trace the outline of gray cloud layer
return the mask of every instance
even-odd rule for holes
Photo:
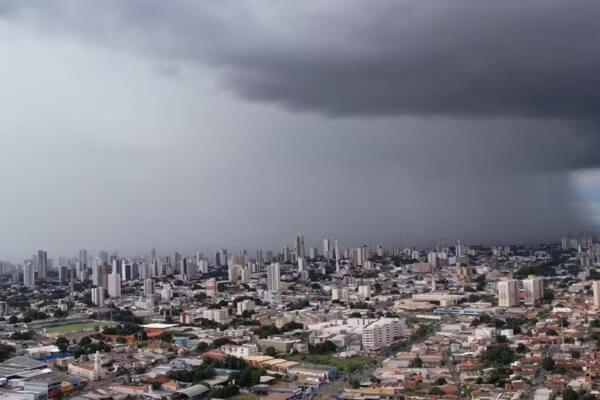
[[[316,236],[328,232],[355,241],[395,240],[399,235],[415,240],[462,237],[474,240],[532,240],[553,238],[563,231],[584,226],[569,180],[570,172],[598,166],[600,161],[596,117],[600,104],[600,50],[597,2],[423,1],[234,2],[158,1],[34,1],[0,0],[0,18],[22,26],[29,26],[49,37],[82,37],[87,44],[139,54],[158,65],[159,75],[193,80],[196,73],[209,73],[225,88],[246,101],[276,105],[299,117],[284,123],[263,123],[265,118],[286,119],[280,116],[244,116],[249,135],[264,143],[245,163],[244,180],[289,182],[282,190],[238,184],[246,191],[224,217],[237,218],[253,214],[246,222],[269,233],[256,235],[256,229],[246,228],[232,235],[251,244],[303,229]],[[229,179],[239,171],[224,168],[217,179]],[[226,110],[235,117],[238,110],[235,104]],[[212,220],[207,230],[219,231]],[[220,240],[227,241],[227,233],[218,233]],[[287,175],[276,169],[287,166]],[[279,220],[264,223],[271,215]],[[158,204],[152,212],[162,213]]]

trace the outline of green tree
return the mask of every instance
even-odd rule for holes
[[[430,395],[443,395],[444,393],[439,387],[435,386],[431,388],[429,392]]]
[[[570,353],[572,358],[575,359],[579,359],[581,357],[581,353],[580,352],[576,350],[572,350]]]
[[[3,344],[0,344],[0,362],[1,362],[11,357],[15,352],[15,348],[11,346]]]
[[[563,400],[577,400],[580,398],[579,397],[578,393],[569,386],[567,386],[567,387],[564,391],[563,389],[562,396]]]
[[[274,347],[270,346],[265,349],[264,354],[270,356],[275,357],[277,354],[277,352]]]
[[[58,347],[61,352],[65,352],[67,349],[69,345],[69,341],[64,337],[63,338],[62,336],[57,338],[54,344]]]
[[[205,342],[199,342],[196,348],[196,351],[202,353],[207,351],[209,347],[207,343]]]
[[[543,359],[542,363],[542,367],[547,371],[552,371],[555,367],[555,362],[551,357],[547,357]]]
[[[411,360],[410,364],[408,365],[412,368],[421,368],[423,365],[422,361],[418,355],[415,359]]]

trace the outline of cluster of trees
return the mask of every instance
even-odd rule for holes
[[[556,276],[556,271],[555,266],[551,263],[547,262],[536,266],[524,266],[519,269],[514,275],[515,279],[524,279],[530,275],[543,276]]]
[[[213,378],[216,374],[214,369],[211,365],[205,364],[190,370],[172,370],[168,372],[167,376],[171,379],[178,381],[192,383],[196,384],[201,382],[205,380]]]
[[[269,336],[277,335],[299,329],[303,329],[303,324],[292,321],[287,323],[280,328],[278,328],[274,325],[263,325],[253,330],[253,332],[261,338],[265,338]]]
[[[414,368],[421,368],[423,365],[422,360],[418,356],[410,362],[409,367]]]
[[[0,362],[4,361],[9,358],[13,356],[15,352],[15,348],[11,346],[3,344],[0,344]]]
[[[82,355],[87,354],[93,354],[97,352],[97,351],[102,352],[111,352],[111,347],[102,340],[100,340],[93,342],[90,337],[86,336],[80,340],[77,348],[74,353],[74,357],[78,358]]]
[[[306,308],[310,306],[310,304],[308,300],[304,300],[294,303],[292,303],[287,306],[287,310],[298,310]]]
[[[230,384],[221,388],[214,389],[211,393],[209,397],[212,398],[217,398],[224,399],[239,394],[239,387],[234,384]]]
[[[481,360],[484,365],[489,367],[494,366],[499,366],[508,365],[517,359],[516,353],[505,343],[489,346],[486,350],[481,356]]]
[[[127,309],[121,309],[117,307],[113,306],[110,311],[105,312],[101,313],[93,313],[90,317],[90,319],[99,319],[112,320],[125,323],[131,323],[139,325],[143,323],[143,318],[135,316],[131,310]]]
[[[58,347],[61,352],[65,352],[67,349],[69,345],[69,340],[62,336],[57,338],[54,344]]]
[[[577,391],[573,390],[570,386],[566,386],[568,387],[562,392],[562,396],[563,400],[596,400],[599,398],[598,397],[584,390]]]
[[[322,343],[316,344],[310,344],[308,345],[308,349],[310,354],[330,354],[336,352],[337,348],[335,344],[332,342],[328,340],[327,340]]]
[[[105,335],[115,335],[124,336],[135,335],[141,332],[143,335],[143,330],[141,326],[136,323],[132,322],[128,322],[113,326],[105,327],[102,333]]]
[[[25,312],[21,321],[21,322],[28,323],[34,320],[41,320],[46,319],[49,317],[46,313],[35,310],[30,309]],[[9,317],[8,322],[10,324],[14,324],[18,322],[19,322],[19,320],[17,316],[13,315]]]
[[[433,329],[432,325],[422,324],[417,329],[411,336],[411,341],[419,340],[425,338],[430,334]]]
[[[236,385],[240,387],[245,387],[245,388],[253,386],[260,383],[260,377],[265,374],[265,370],[257,367],[247,366],[238,373],[234,375],[233,379]]]
[[[567,370],[563,367],[556,364],[554,360],[550,357],[545,357],[542,362],[542,366],[546,371],[550,371],[557,374],[563,374],[567,372]]]
[[[32,340],[34,336],[34,332],[30,331],[18,331],[11,334],[10,339],[15,340]]]

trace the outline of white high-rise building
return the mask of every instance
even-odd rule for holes
[[[544,293],[543,284],[543,279],[530,276],[529,278],[522,281],[525,299],[525,304],[530,305],[534,305],[538,300],[542,298]]]
[[[395,318],[381,318],[381,319],[371,322],[362,329],[362,344],[364,348],[379,348],[388,346],[404,334],[404,325],[403,320]]]
[[[101,262],[100,260],[97,256],[96,258],[92,260],[91,267],[91,279],[93,284],[97,286],[101,285],[100,278],[100,274]]]
[[[91,297],[93,304],[94,304],[98,307],[103,307],[104,305],[104,288],[100,286],[91,289]]]
[[[360,285],[358,289],[358,293],[361,298],[364,299],[369,299],[371,296],[371,289],[369,285]]]
[[[109,297],[113,298],[117,298],[121,296],[121,277],[119,273],[115,271],[114,271],[109,275],[108,280],[108,291]]]
[[[173,295],[173,291],[171,287],[172,286],[166,286],[162,288],[160,292],[161,296],[161,299],[167,301],[172,299]]]
[[[144,280],[144,295],[147,296],[151,296],[153,295],[155,290],[154,281],[152,278],[148,278]]]
[[[23,282],[24,286],[29,287],[35,287],[35,267],[34,265],[30,263],[26,263],[23,267]]]
[[[332,288],[331,293],[331,300],[334,301],[338,301],[340,300],[341,290],[342,289],[336,288]]]
[[[229,263],[228,268],[228,280],[233,283],[238,282],[236,281],[240,280],[241,274],[241,270],[242,266]]]
[[[208,261],[204,260],[199,260],[197,263],[197,268],[199,273],[203,274],[208,273],[209,269],[209,265]]]
[[[326,260],[329,260],[333,259],[333,251],[331,239],[325,238],[323,240],[323,255]]]
[[[206,295],[210,297],[213,297],[218,295],[218,285],[217,281],[213,278],[209,279],[205,282]]]
[[[247,266],[240,267],[239,271],[240,281],[245,283],[250,281],[251,280],[252,272],[252,267],[249,265],[245,265]]]
[[[504,280],[498,282],[498,303],[500,307],[512,307],[518,304],[518,297],[517,299],[518,291],[518,281],[514,280]]]
[[[306,259],[302,257],[298,257],[297,262],[298,268],[298,272],[300,273],[306,270]]]
[[[593,290],[593,294],[594,306],[596,309],[600,309],[600,281],[593,281],[592,286]]]
[[[237,315],[242,315],[244,311],[254,311],[255,307],[255,302],[251,300],[246,299],[237,303],[236,307]]]
[[[280,267],[279,263],[273,263],[267,266],[267,287],[268,291],[274,292],[278,292],[280,289]]]

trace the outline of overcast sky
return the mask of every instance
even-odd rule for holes
[[[460,239],[468,243],[500,243],[557,240],[563,232],[577,232],[594,224],[600,214],[600,136],[597,131],[600,89],[600,3],[593,1],[309,1],[280,1],[0,0],[0,259],[20,259],[43,247],[53,255],[75,253],[77,249],[118,249],[124,254],[146,254],[152,246],[164,252],[217,248],[276,248],[291,244],[295,232],[303,232],[311,245],[326,236],[339,239],[344,246],[375,243],[413,245]]]

